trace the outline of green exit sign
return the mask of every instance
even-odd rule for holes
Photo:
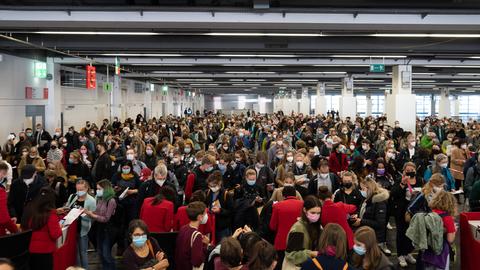
[[[376,72],[381,73],[385,72],[385,65],[383,64],[371,64],[370,67],[370,72]]]
[[[111,92],[113,88],[113,83],[109,82],[107,83],[106,81],[103,85],[103,91],[107,92]]]
[[[47,76],[47,67],[45,62],[35,62],[34,65],[34,77],[37,78],[46,78]]]

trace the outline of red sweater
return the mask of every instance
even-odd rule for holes
[[[58,238],[62,235],[62,231],[59,222],[60,221],[57,215],[55,210],[52,210],[48,219],[47,223],[40,229],[33,231],[29,248],[30,253],[43,253],[41,254],[49,253],[53,253],[56,249],[56,243]]]
[[[329,162],[329,168],[330,172],[337,174],[340,172],[348,170],[348,166],[347,155],[342,153],[341,155],[340,153],[341,159],[339,160],[336,152],[332,152],[329,157],[328,164]]]
[[[194,228],[190,227],[190,225],[186,225],[181,228],[178,234],[176,241],[175,257],[176,267],[177,270],[190,270],[194,267],[199,267],[205,261],[207,250],[207,245],[203,244],[202,239],[202,234],[198,233],[194,240],[192,236],[197,230]]]
[[[154,200],[154,197],[150,197],[145,199],[141,208],[140,213],[140,218],[147,224],[150,231],[156,233],[166,232],[170,232],[173,227],[174,211],[174,207],[173,203],[165,199],[160,203],[156,205],[152,205],[152,201]]]
[[[354,237],[353,232],[351,228],[348,223],[348,214],[353,214],[356,210],[356,206],[354,205],[347,204],[340,202],[335,203],[331,200],[326,200],[323,205],[321,215],[321,223],[323,227],[330,223],[335,223],[341,226],[345,230],[348,242],[349,248],[350,250],[353,246],[354,242]]]
[[[174,231],[178,231],[185,225],[189,224],[191,222],[190,221],[186,212],[186,207],[188,206],[182,206],[180,207],[179,207],[175,216],[174,227]],[[199,227],[199,231],[204,235],[210,234],[214,231],[212,229],[214,225],[213,223],[212,225],[212,220],[209,216],[209,218],[206,224],[201,224]]]
[[[12,233],[16,233],[18,231],[17,227],[11,219],[11,218],[8,211],[7,204],[7,194],[4,188],[0,187],[0,236],[2,236],[6,234],[6,230],[7,230]]]
[[[295,198],[297,197],[287,197],[286,200],[279,202],[274,204],[272,210],[272,216],[270,220],[270,229],[277,232],[276,233],[274,244],[275,249],[280,251],[286,249],[287,239],[288,234],[291,228],[301,215],[303,207],[303,202]]]

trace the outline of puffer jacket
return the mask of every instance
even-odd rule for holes
[[[361,207],[360,214],[361,222],[360,226],[368,226],[374,229],[376,234],[377,239],[380,244],[386,241],[386,211],[389,194],[388,190],[381,188],[379,188],[375,194],[368,199],[364,201]]]

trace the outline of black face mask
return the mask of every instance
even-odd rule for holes
[[[411,178],[415,178],[416,174],[416,172],[407,172],[406,175],[407,176]]]
[[[352,187],[353,185],[353,183],[349,182],[345,183],[343,183],[343,187],[347,188],[348,189]]]

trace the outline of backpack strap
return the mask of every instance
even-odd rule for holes
[[[199,234],[201,234],[200,232],[196,231],[192,234],[191,239],[191,248],[193,248],[193,243]]]
[[[318,262],[317,258],[313,258],[312,260],[315,265],[319,270],[323,270],[323,268],[319,262]]]
[[[147,240],[147,245],[149,249],[149,251],[151,254],[154,259],[156,257],[154,252],[153,249],[152,245],[150,241],[151,240]]]

